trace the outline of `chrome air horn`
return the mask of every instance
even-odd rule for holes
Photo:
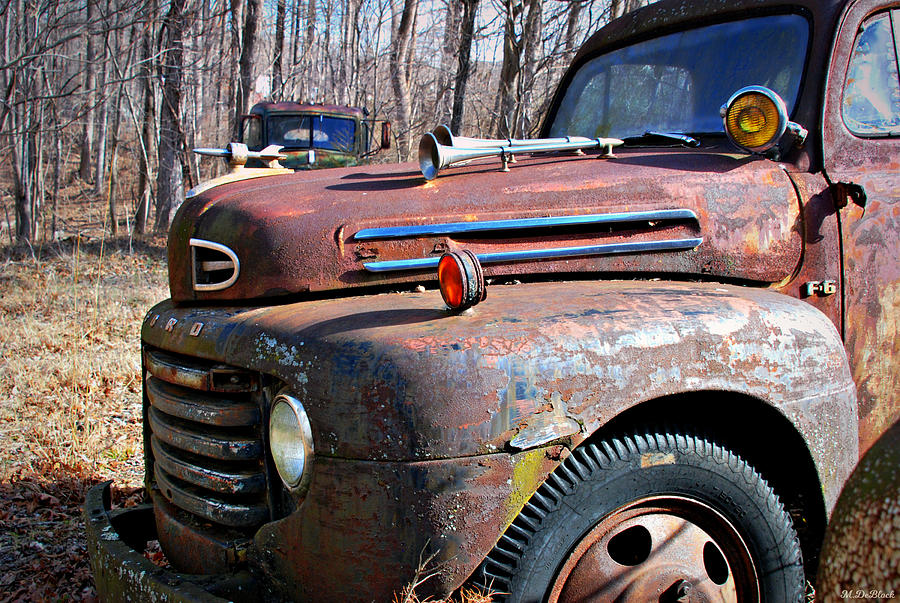
[[[487,139],[473,138],[453,135],[448,125],[441,124],[431,131],[440,145],[451,146],[459,148],[483,148],[508,146],[513,147],[531,145],[537,143],[553,144],[571,142],[591,142],[595,139],[576,136],[556,138],[536,139]]]
[[[456,137],[444,126],[437,129],[438,136],[433,132],[426,133],[421,140],[419,146],[419,163],[422,173],[426,180],[433,180],[441,170],[453,164],[478,158],[497,156],[503,161],[501,171],[509,171],[508,163],[514,159],[514,154],[559,151],[576,151],[584,149],[601,147],[605,149],[604,156],[611,156],[612,147],[623,144],[622,140],[611,138],[599,138],[571,137],[547,139],[521,140],[491,140]],[[442,137],[445,141],[449,140],[452,144],[443,144],[437,137]]]

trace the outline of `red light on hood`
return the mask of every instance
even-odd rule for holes
[[[473,306],[486,298],[486,290],[482,268],[475,254],[468,250],[464,250],[460,252],[450,252],[443,255],[439,261],[438,270],[438,279],[442,296],[448,307],[454,311],[462,311]]]

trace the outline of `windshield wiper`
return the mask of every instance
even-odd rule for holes
[[[643,135],[624,138],[624,144],[627,146],[651,146],[675,143],[688,147],[698,147],[700,143],[699,140],[686,134],[678,133],[670,133],[647,131]]]

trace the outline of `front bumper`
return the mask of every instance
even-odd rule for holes
[[[147,504],[127,509],[110,510],[110,481],[96,486],[87,492],[84,508],[84,515],[88,548],[97,592],[103,601],[160,601],[209,603],[229,601],[259,601],[260,593],[256,581],[246,572],[224,575],[199,576],[179,573],[157,566],[141,553],[148,542],[157,538],[152,505]]]

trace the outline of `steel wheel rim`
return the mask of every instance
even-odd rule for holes
[[[674,495],[663,495],[643,498],[619,508],[606,516],[578,541],[560,567],[549,590],[548,599],[551,603],[568,603],[576,601],[610,601],[633,602],[691,600],[733,602],[759,602],[759,589],[756,570],[748,547],[733,523],[707,504],[696,499]]]

